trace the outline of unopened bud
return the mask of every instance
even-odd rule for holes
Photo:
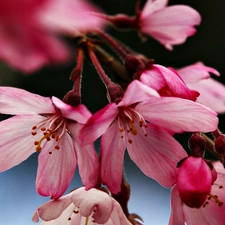
[[[67,104],[72,105],[70,106],[76,107],[81,103],[81,99],[80,95],[76,92],[75,92],[72,90],[68,92],[64,97],[63,101]]]
[[[122,100],[124,93],[120,85],[112,83],[113,84],[111,84],[107,87],[107,91],[108,91],[107,95],[110,101],[111,102],[115,102],[117,104]]]
[[[192,152],[191,155],[195,157],[203,157],[205,152],[206,142],[205,138],[200,135],[201,134],[195,133],[189,138],[189,139],[188,143],[189,147]]]
[[[225,152],[225,135],[221,135],[219,136],[215,139],[215,143],[214,147],[216,152],[219,154],[223,155]]]

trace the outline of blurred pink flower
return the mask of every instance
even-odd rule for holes
[[[212,172],[209,166],[202,157],[196,157],[190,156],[184,160],[180,166],[178,170],[177,181],[177,187],[181,199],[187,206],[196,208],[200,208],[203,204],[210,193],[213,180],[212,176]]]
[[[180,74],[180,75],[188,87],[197,91],[201,94],[200,95],[197,99],[197,103],[198,102],[207,106],[219,113],[225,113],[225,86],[219,82],[210,77],[210,73],[214,74],[214,75],[218,76],[220,75],[218,71],[211,67],[209,67],[205,66],[202,62],[197,62],[197,63],[184,67],[176,71]]]
[[[172,189],[171,198],[171,213],[170,218],[169,225],[179,225],[183,224],[192,225],[200,224],[209,225],[215,224],[216,225],[224,225],[225,217],[225,170],[223,166],[220,162],[215,162],[213,165],[217,173],[217,179],[213,184],[211,188],[211,192],[202,207],[198,208],[191,208],[184,204],[180,198],[177,186],[176,184]]]
[[[67,34],[74,35],[82,31],[91,31],[102,26],[102,21],[97,18],[92,12],[97,11],[93,7],[89,5],[87,1],[71,0],[19,0],[0,0],[0,58],[9,64],[9,65],[26,73],[32,72],[46,65],[54,63],[64,63],[68,61],[70,56],[69,50],[58,36],[62,34]]]
[[[195,34],[196,30],[193,26],[199,25],[201,21],[201,18],[198,12],[192,8],[188,6],[183,5],[179,5],[167,6],[168,0],[148,0],[140,13],[139,24],[141,33],[147,34],[151,36],[157,40],[167,48],[167,49],[172,50],[174,45],[181,44],[186,41],[187,37],[191,36]]]
[[[52,200],[42,205],[38,209],[34,214],[32,218],[34,223],[39,221],[39,217],[43,220],[42,225],[49,225],[66,224],[71,225],[78,224],[93,225],[91,224],[120,225],[132,225],[125,216],[121,207],[117,201],[109,196],[108,194],[100,190],[93,188],[87,191],[82,187],[56,200]]]
[[[86,125],[81,130],[80,137],[84,145],[91,143],[101,136],[101,174],[102,182],[106,184],[112,193],[116,193],[120,191],[120,186],[122,178],[122,172],[124,152],[126,147],[131,158],[146,175],[154,179],[164,186],[169,187],[175,184],[177,175],[177,170],[176,166],[178,161],[187,156],[181,145],[171,136],[169,132],[178,133],[189,131],[199,131],[206,132],[215,130],[217,127],[218,120],[214,111],[194,102],[185,99],[170,97],[160,97],[156,91],[136,80],[128,86],[123,98],[118,104],[114,103],[110,103],[104,108],[97,112],[88,120]]]
[[[0,170],[1,172],[19,164],[35,152],[40,152],[38,159],[38,167],[36,183],[37,192],[44,196],[50,196],[53,198],[59,198],[65,191],[72,179],[77,163],[83,184],[88,188],[95,186],[98,178],[98,158],[94,148],[93,143],[84,147],[80,147],[78,138],[78,134],[83,125],[91,115],[84,105],[80,105],[75,108],[63,102],[55,97],[49,98],[30,93],[21,89],[9,87],[0,87],[0,113],[12,115],[17,115],[0,122]]]
[[[177,72],[160,65],[156,64],[152,64],[148,69],[148,67],[141,73],[140,80],[142,82],[148,86],[156,90],[162,96],[169,96],[182,98],[191,100],[196,101],[196,100],[199,95],[200,94],[196,91],[190,90],[186,85],[180,76]]]

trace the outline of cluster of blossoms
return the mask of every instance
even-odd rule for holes
[[[128,202],[130,195],[130,187],[124,175],[124,154],[126,149],[131,159],[145,175],[167,188],[171,188],[171,213],[169,225],[196,224],[221,225],[225,224],[225,169],[225,137],[218,129],[219,120],[216,114],[225,112],[225,86],[212,78],[210,74],[220,76],[216,69],[209,67],[200,62],[178,69],[157,64],[145,56],[135,52],[105,32],[105,27],[110,26],[123,30],[134,29],[143,37],[150,36],[158,41],[170,51],[176,45],[184,43],[188,37],[194,35],[196,31],[195,26],[200,24],[201,18],[198,12],[189,6],[181,5],[167,6],[167,0],[148,0],[141,10],[139,2],[136,7],[136,15],[131,17],[123,14],[109,16],[87,1],[71,0],[21,0],[19,6],[16,0],[2,0],[0,4],[0,58],[14,68],[26,73],[31,73],[48,64],[68,62],[71,55],[69,47],[59,36],[68,36],[76,41],[76,65],[70,77],[74,86],[61,101],[56,97],[43,97],[15,87],[0,87],[0,113],[13,116],[0,122],[0,172],[5,171],[19,164],[35,152],[39,152],[36,185],[37,193],[43,196],[50,196],[51,200],[39,207],[32,217],[33,222],[38,222],[40,216],[43,225],[76,224],[139,225],[144,223],[139,215],[129,213]],[[94,66],[105,86],[109,103],[93,115],[82,102],[81,88],[83,71],[83,63],[85,55]],[[74,190],[62,197],[70,184],[77,166],[84,186]],[[185,132],[191,133],[188,143],[191,151],[190,155],[173,136]],[[212,162],[204,158],[206,149],[213,152],[220,161]],[[118,60],[105,51],[102,47],[103,42],[113,49],[118,56]],[[95,151],[94,142],[100,137],[100,155]],[[110,79],[103,69],[102,64],[115,75]],[[212,140],[206,133],[212,132]]]

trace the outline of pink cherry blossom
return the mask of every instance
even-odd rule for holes
[[[202,157],[196,157],[190,156],[184,160],[179,168],[178,172],[177,181],[177,188],[179,192],[180,197],[185,204],[190,207],[199,208],[201,207],[210,193],[212,182],[212,171]]]
[[[225,171],[223,165],[219,162],[214,163],[214,167],[217,172],[217,178],[211,188],[211,193],[209,194],[207,199],[203,206],[199,208],[191,208],[184,204],[180,198],[177,186],[176,184],[172,189],[171,198],[171,213],[170,218],[169,225],[179,225],[183,224],[192,225],[200,224],[209,225],[215,224],[216,225],[224,225],[225,217]]]
[[[82,31],[88,31],[102,27],[102,21],[98,19],[92,12],[97,11],[85,1],[73,0],[19,0],[1,0],[0,5],[0,58],[9,64],[9,65],[26,73],[32,72],[40,68],[45,65],[63,63],[67,62],[71,56],[69,50],[58,36],[62,34],[76,34]]]
[[[189,100],[171,97],[160,97],[158,93],[135,79],[128,87],[121,102],[108,104],[106,107],[97,112],[88,120],[86,125],[81,130],[81,139],[84,145],[91,143],[102,135],[101,142],[101,174],[102,182],[106,184],[111,192],[115,193],[119,192],[122,178],[122,172],[124,152],[126,147],[131,158],[146,175],[156,180],[164,186],[169,187],[175,184],[177,173],[176,164],[183,158],[188,156],[181,146],[167,131],[178,133],[189,131],[199,131],[206,132],[215,130],[217,126],[218,120],[215,112],[210,109]]]
[[[32,219],[35,223],[39,221],[39,217],[43,220],[42,225],[69,225],[80,224],[90,225],[94,224],[117,225],[132,225],[125,216],[121,207],[117,201],[109,196],[108,194],[102,191],[92,188],[87,191],[82,187],[82,188],[77,189],[69,194],[62,197],[56,200],[52,200],[42,205],[38,209],[34,214]]]
[[[4,171],[12,167],[17,165],[26,159],[35,152],[40,152],[38,159],[38,167],[36,183],[37,192],[44,196],[50,196],[53,198],[59,198],[65,191],[73,177],[76,166],[78,164],[81,177],[84,184],[87,188],[91,188],[96,184],[98,176],[98,159],[93,144],[91,144],[81,148],[79,144],[78,134],[83,125],[91,115],[84,105],[80,105],[75,108],[63,102],[55,97],[49,98],[30,93],[21,89],[9,87],[0,87],[0,112],[4,114],[17,115],[5,120],[0,123],[0,171]]]
[[[196,30],[193,26],[199,25],[201,21],[201,18],[198,12],[192,8],[188,6],[183,5],[179,5],[167,6],[168,0],[148,0],[145,5],[140,15],[140,22],[139,20],[140,31],[151,36],[157,40],[167,48],[167,49],[172,50],[174,45],[181,44],[186,41],[187,37],[191,36],[195,34]]]
[[[201,62],[197,62],[197,63],[184,67],[178,70],[177,71],[185,82],[188,87],[192,89],[197,90],[200,94],[196,101],[207,106],[219,113],[225,113],[225,86],[219,82],[210,77],[210,73],[214,74],[214,75],[218,76],[220,75],[218,71],[211,67],[206,66]]]
[[[161,96],[170,96],[183,98],[195,101],[199,94],[198,92],[191,90],[188,88],[182,79],[176,71],[173,71],[163,66],[156,64],[152,64],[149,68],[143,69],[145,70],[141,73],[140,80],[142,82],[148,86],[158,91]]]

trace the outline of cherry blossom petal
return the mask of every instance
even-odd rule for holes
[[[101,141],[101,178],[103,183],[106,184],[110,191],[115,194],[119,192],[122,179],[124,152],[126,148],[125,140],[124,139],[126,138],[125,134],[122,139],[121,137],[122,133],[119,130],[117,122],[114,122],[107,130],[102,136]]]
[[[79,132],[83,126],[83,125],[77,123],[77,124],[74,125],[70,127],[70,124],[68,124],[68,128],[70,131],[73,141],[74,146],[76,150],[77,161],[82,182],[86,188],[87,189],[89,189],[93,187],[97,184],[99,172],[99,164],[98,157],[93,144],[90,144],[83,147],[80,146],[79,141]]]
[[[98,29],[103,29],[104,21],[97,15],[101,11],[95,6],[91,5],[88,1],[70,0],[49,0],[45,6],[39,14],[40,23],[41,21],[44,27],[46,27],[50,30],[60,31],[68,34],[73,36],[81,33],[82,32],[89,32],[94,31]]]
[[[153,89],[144,84],[137,80],[135,80],[131,82],[131,83],[127,88],[125,92],[124,96],[122,100],[118,105],[118,107],[123,106],[128,106],[132,104],[136,103],[140,101],[148,100],[149,97],[153,97],[160,98],[159,94]]]
[[[51,196],[51,198],[56,199],[60,197],[66,190],[68,186],[71,181],[75,171],[76,165],[76,158],[74,146],[71,138],[68,133],[64,133],[60,139],[58,144],[60,148],[58,150],[53,148],[56,143],[49,141],[47,145],[43,147],[40,154],[38,158],[38,169],[36,183],[36,188],[38,193],[43,196]],[[48,152],[52,152],[51,154]]]
[[[182,68],[177,70],[177,71],[182,78],[185,82],[185,83],[190,84],[195,83],[204,79],[210,78],[210,73],[214,74],[214,75],[218,76],[220,75],[218,71],[215,69],[211,67],[206,66],[201,62],[196,62],[196,63]]]
[[[199,91],[200,95],[196,101],[214,110],[219,113],[224,113],[225,111],[225,86],[219,82],[211,78],[208,79],[199,81],[198,83],[193,84],[189,84],[187,85],[191,88]]]
[[[26,159],[32,154],[36,152],[34,144],[34,138],[31,133],[31,129],[35,123],[43,121],[44,117],[36,115],[29,116],[15,116],[0,122],[0,156],[1,154],[0,161],[0,172],[4,171],[10,168],[19,164]]]
[[[118,113],[118,109],[116,104],[114,103],[110,103],[105,107],[94,114],[93,115],[87,122],[85,126],[81,129],[80,136],[80,138],[82,146],[89,144],[92,144],[96,139],[102,135],[112,122],[114,120]]]
[[[75,205],[75,206],[79,206],[80,210],[80,214],[85,217],[87,217],[91,215],[94,209],[96,210],[92,216],[97,223],[102,224],[106,223],[109,219],[113,210],[114,205],[111,197],[106,193],[102,191],[93,188],[86,191],[83,189],[79,192],[75,191],[72,196],[72,200]]]
[[[171,212],[169,221],[169,225],[183,225],[185,220],[184,217],[183,208],[183,204],[179,196],[179,193],[177,189],[177,187],[176,185],[172,188],[171,193]]]
[[[114,205],[114,207],[110,218],[107,222],[107,225],[131,225],[131,224],[128,220],[123,212],[123,211],[120,205],[117,201],[112,198]]]
[[[55,109],[50,98],[31,93],[22,89],[11,87],[0,87],[0,112],[3,114],[21,115],[22,114],[40,114],[51,113],[55,113]]]
[[[150,101],[140,103],[134,108],[141,113],[144,118],[150,122],[159,126],[169,131],[173,131],[177,133],[180,133],[185,131],[196,132],[200,131],[204,132],[208,132],[213,131],[217,128],[218,123],[218,119],[216,116],[216,112],[200,104],[184,99],[177,98],[173,97],[163,97],[159,99],[152,98]]]
[[[34,214],[32,218],[33,218],[33,222],[38,222],[37,218],[39,217],[43,220],[46,221],[53,220],[59,217],[63,212],[72,202],[72,201],[71,197],[72,193],[69,194],[64,196],[63,195],[60,199],[52,200],[40,206]]]
[[[148,0],[145,4],[141,14],[142,18],[148,17],[150,15],[165,7],[168,3],[168,0]]]
[[[187,154],[179,143],[167,132],[163,130],[156,126],[149,124],[147,128],[145,128],[147,136],[144,135],[142,128],[138,127],[138,124],[136,124],[137,134],[131,137],[132,143],[127,146],[128,152],[131,158],[142,171],[146,175],[154,179],[162,185],[166,187],[170,187],[175,184],[177,176],[177,170],[176,166],[179,161],[183,158],[187,156]]]
[[[53,220],[48,221],[44,221],[40,224],[43,225],[74,225],[78,225],[82,224],[82,216],[79,214],[72,213],[75,207],[73,203],[71,203],[62,213],[59,217]],[[73,215],[72,219],[68,219],[72,216],[70,215]],[[85,224],[84,222],[83,224]]]
[[[80,123],[86,123],[86,122],[91,116],[91,114],[85,106],[80,104],[79,106],[75,107],[72,106],[65,103],[59,99],[53,96],[52,99],[53,104],[59,109],[60,109],[61,113],[62,113],[63,117],[76,121]]]
[[[167,49],[172,50],[172,45],[182,44],[186,41],[187,37],[195,34],[196,30],[193,25],[199,25],[201,21],[201,17],[197,11],[188,6],[182,5],[175,5],[173,6],[169,6],[157,11],[150,15],[144,14],[145,17],[141,17],[141,28],[142,32],[150,35],[164,45]]]

